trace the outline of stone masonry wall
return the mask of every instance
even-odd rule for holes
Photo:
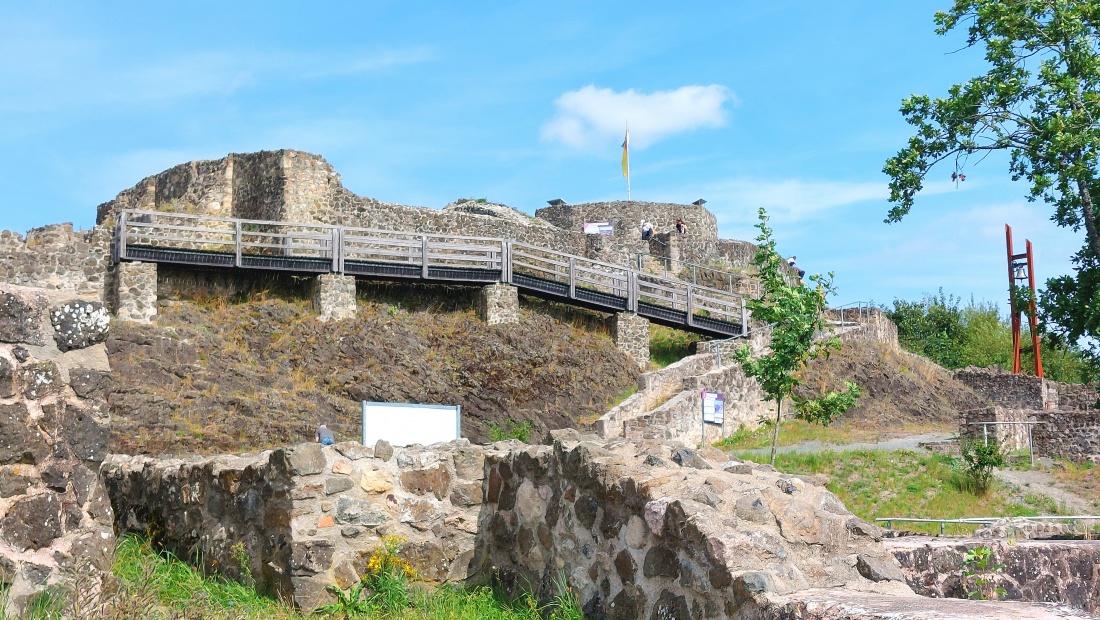
[[[426,581],[437,582],[462,580],[473,553],[478,511],[482,501],[484,449],[460,440],[428,447],[393,448],[383,441],[370,449],[352,441],[325,447],[315,444],[302,444],[253,456],[170,459],[111,455],[100,472],[112,500],[119,532],[153,532],[160,542],[184,558],[201,558],[207,569],[238,577],[242,571],[232,547],[243,544],[259,586],[287,597],[306,610],[333,600],[324,588],[333,583],[344,589],[358,583],[374,550],[382,546],[384,537],[395,536],[404,539],[401,553]]]
[[[582,603],[586,617],[614,620],[645,618],[762,618],[771,597],[795,594],[808,588],[827,587],[886,591],[894,595],[913,597],[892,558],[877,541],[878,529],[853,517],[831,493],[802,480],[744,463],[728,463],[723,471],[693,451],[649,443],[594,444],[559,441],[552,447],[536,446],[487,455],[487,493],[481,516],[472,580],[497,581],[507,587],[531,587],[544,599],[556,593],[555,581],[564,578]]]
[[[489,325],[518,323],[520,319],[518,288],[504,284],[495,284],[482,287],[479,291],[477,301],[477,310],[479,318]]]
[[[618,349],[631,356],[638,364],[641,369],[645,369],[649,362],[649,321],[633,313],[625,312],[620,312],[613,315],[611,322],[612,337]]]
[[[152,323],[157,313],[158,267],[157,263],[131,262],[122,262],[117,265],[117,292],[114,297],[116,305],[115,312],[120,320],[142,323]]]
[[[99,301],[103,301],[104,281],[110,256],[112,230],[108,227],[97,227],[91,230],[74,232],[71,223],[46,226],[29,231],[25,239],[20,234],[9,231],[0,231],[0,281],[18,285],[100,295]]]
[[[1093,613],[1100,613],[1100,541],[1017,540],[1012,543],[1002,540],[913,537],[886,539],[885,544],[899,561],[909,586],[921,596],[967,598],[967,587],[962,576],[964,553],[978,546],[991,547],[995,564],[1004,564],[1004,569],[993,572],[990,578],[1007,593],[1003,600],[1057,602]]]
[[[356,280],[354,276],[334,274],[322,274],[314,278],[312,299],[314,309],[318,314],[320,321],[337,320],[342,320],[355,317],[357,311],[356,298]]]
[[[463,236],[502,237],[617,264],[632,264],[639,252],[650,253],[653,243],[641,242],[638,226],[643,218],[656,223],[659,233],[673,230],[677,216],[685,219],[689,232],[677,237],[679,259],[700,263],[719,257],[736,266],[745,264],[743,242],[717,240],[716,217],[704,208],[666,203],[628,202],[595,203],[569,206],[564,216],[553,208],[539,210],[534,218],[513,210],[505,217],[491,209],[473,210],[466,204],[440,210],[387,203],[354,194],[343,187],[338,173],[321,156],[294,150],[281,150],[229,155],[219,160],[190,162],[145,179],[98,208],[97,222],[111,224],[121,209],[159,210],[247,218],[321,223],[375,229]],[[583,234],[581,221],[585,218],[622,220],[612,237]]]
[[[1043,456],[1059,456],[1078,461],[1090,461],[1100,465],[1100,415],[1094,410],[1080,411],[1054,410],[1050,411],[1035,412],[1035,419],[1042,423],[1035,426],[1033,436],[1036,453]]]
[[[0,615],[13,618],[33,594],[61,580],[63,570],[83,570],[84,562],[99,563],[114,546],[113,513],[96,473],[107,451],[109,435],[108,408],[100,389],[109,372],[104,344],[109,327],[109,314],[95,296],[75,296],[71,293],[0,284],[0,583],[6,590]]]
[[[954,376],[997,405],[987,410],[962,412],[960,432],[981,437],[981,427],[966,423],[981,421],[1000,421],[1033,420],[1038,421],[1033,430],[1033,441],[1037,455],[1100,462],[1100,415],[1091,406],[1095,399],[1095,386],[1090,384],[1074,385],[1058,383],[1028,375],[1015,375],[996,369],[967,368],[956,372]],[[1009,447],[1026,448],[1026,429],[1000,429],[997,434]]]

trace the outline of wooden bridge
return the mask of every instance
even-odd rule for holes
[[[122,211],[116,226],[113,260],[153,262],[214,268],[270,270],[307,274],[333,273],[373,279],[414,280],[435,283],[481,284],[504,283],[517,287],[521,292],[605,312],[633,312],[656,323],[715,337],[741,336],[748,321],[744,298],[738,293],[711,288],[621,265],[598,261],[508,239],[400,232],[338,226],[237,219],[162,212]]]

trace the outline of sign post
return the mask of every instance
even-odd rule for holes
[[[722,426],[724,423],[724,394],[716,392],[712,392],[704,390],[702,393],[702,427],[701,447],[706,446],[706,424],[712,424]]]

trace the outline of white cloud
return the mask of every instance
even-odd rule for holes
[[[722,85],[686,86],[670,91],[659,91],[649,94],[641,93],[632,89],[622,92],[590,85],[577,90],[564,93],[554,102],[558,112],[554,118],[543,125],[540,136],[545,140],[559,142],[571,148],[585,149],[623,138],[625,122],[629,121],[632,147],[640,150],[672,135],[705,127],[720,127],[726,124],[725,103],[734,100],[734,94]]]
[[[694,190],[713,204],[727,205],[733,214],[737,214],[735,221],[755,221],[757,208],[764,207],[774,222],[792,223],[811,218],[831,209],[869,200],[884,201],[889,193],[885,183],[828,181],[811,181],[796,179],[766,180],[744,179],[731,179]]]

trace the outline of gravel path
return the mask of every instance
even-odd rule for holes
[[[1095,507],[1092,501],[1056,486],[1053,477],[1048,472],[1040,470],[1030,470],[1024,471],[1006,469],[994,471],[997,478],[1006,483],[1019,488],[1022,492],[1043,495],[1051,499],[1065,512],[1078,515],[1092,515],[1100,513],[1100,508]],[[777,452],[784,453],[792,452],[803,453],[830,451],[884,450],[888,451],[905,450],[916,451],[923,450],[918,444],[955,438],[955,434],[940,432],[911,436],[879,442],[864,443],[834,444],[813,440],[794,445],[778,447]],[[741,454],[768,457],[770,453],[770,447],[743,451],[737,451]]]
[[[919,444],[934,441],[940,441],[952,438],[955,434],[940,432],[904,437],[880,442],[840,444],[834,444],[813,440],[789,446],[781,446],[776,451],[780,453],[805,453],[829,451],[884,450],[888,451],[907,450],[913,451],[920,450]],[[770,455],[770,448],[760,448],[749,450],[739,451],[737,453],[757,455]]]

